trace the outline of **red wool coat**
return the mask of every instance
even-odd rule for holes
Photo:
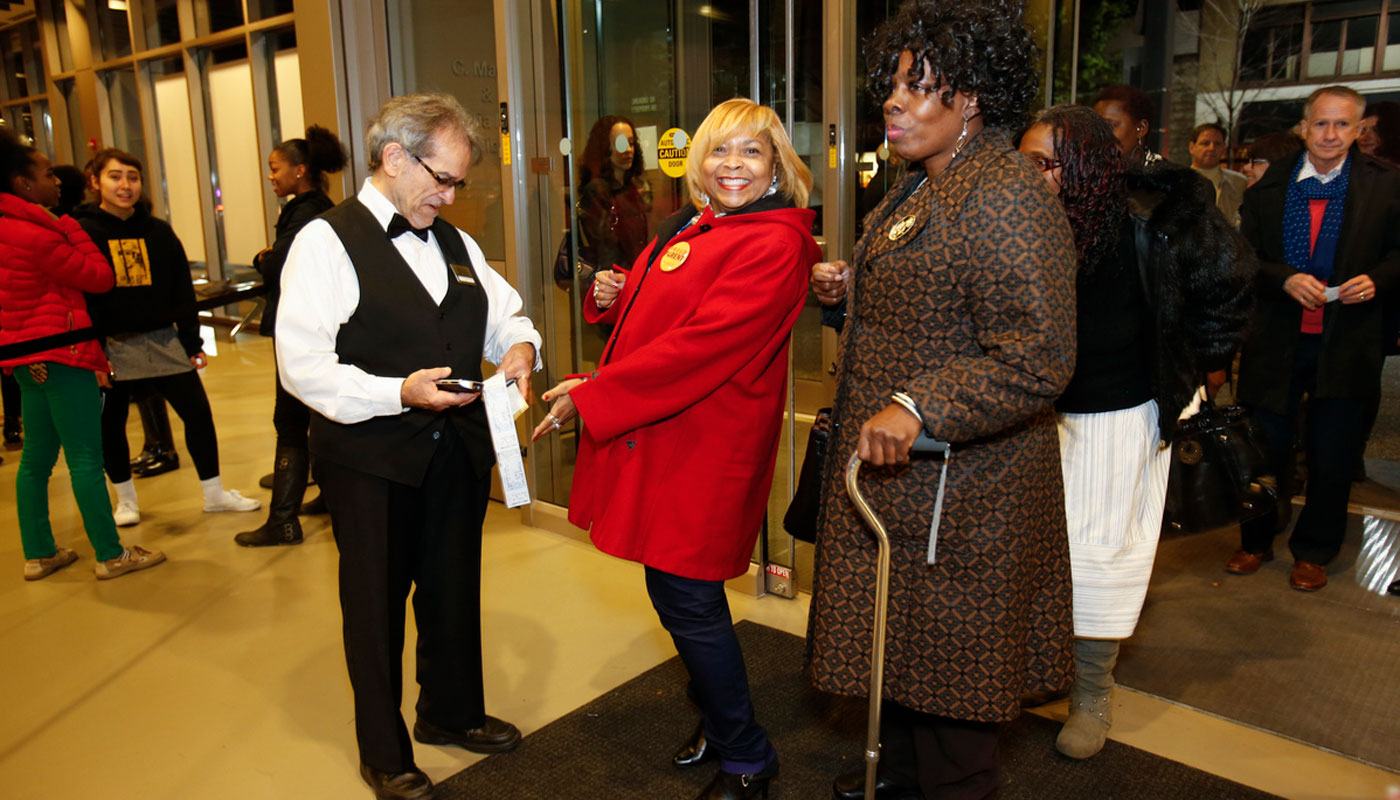
[[[67,216],[56,219],[46,210],[11,193],[0,193],[0,344],[10,344],[91,326],[83,292],[98,293],[109,291],[115,282],[113,269],[75,220]],[[109,366],[98,342],[92,340],[0,362],[5,369],[38,362],[52,362],[105,373]]]
[[[808,273],[821,254],[809,232],[815,215],[807,209],[777,208],[717,217],[710,210],[664,245],[664,255],[647,265],[655,243],[644,249],[616,301],[603,313],[588,298],[584,309],[590,321],[616,323],[596,376],[571,391],[583,425],[569,509],[570,521],[591,532],[592,542],[604,552],[694,580],[723,580],[745,573],[767,505],[785,400],[789,336],[806,299]],[[678,267],[670,256],[690,248]]]

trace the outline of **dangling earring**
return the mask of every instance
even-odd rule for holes
[[[969,135],[968,131],[970,119],[976,116],[976,109],[975,102],[969,104],[963,115],[962,126],[960,133],[953,150],[953,157],[955,160],[967,143]],[[967,111],[972,111],[972,114],[968,114]]]
[[[771,180],[770,185],[765,193],[765,197],[771,196],[777,193],[779,185],[779,180],[777,175],[775,174]]]
[[[701,192],[698,198],[703,206],[701,207],[706,207],[710,205],[710,199],[707,193]]]

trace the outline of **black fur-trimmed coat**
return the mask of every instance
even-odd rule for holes
[[[1258,266],[1252,249],[1216,208],[1213,187],[1193,170],[1164,162],[1149,171],[1133,171],[1128,177],[1130,202],[1137,229],[1139,258],[1154,319],[1149,331],[1154,356],[1152,378],[1162,439],[1168,442],[1174,434],[1178,417],[1209,372],[1228,368],[1246,333],[1252,305],[1251,284]]]

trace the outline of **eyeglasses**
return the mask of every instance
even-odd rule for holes
[[[431,168],[416,154],[405,150],[416,161],[417,161],[442,189],[452,188],[458,191],[465,189],[466,185],[466,180],[457,178],[443,173],[436,172]]]
[[[1031,156],[1031,163],[1038,167],[1040,171],[1047,172],[1063,167],[1063,162],[1060,160],[1039,156]]]

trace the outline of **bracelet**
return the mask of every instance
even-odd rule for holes
[[[921,425],[924,423],[923,417],[912,397],[903,391],[896,391],[891,397],[891,401],[895,404],[899,405],[915,417]]]

